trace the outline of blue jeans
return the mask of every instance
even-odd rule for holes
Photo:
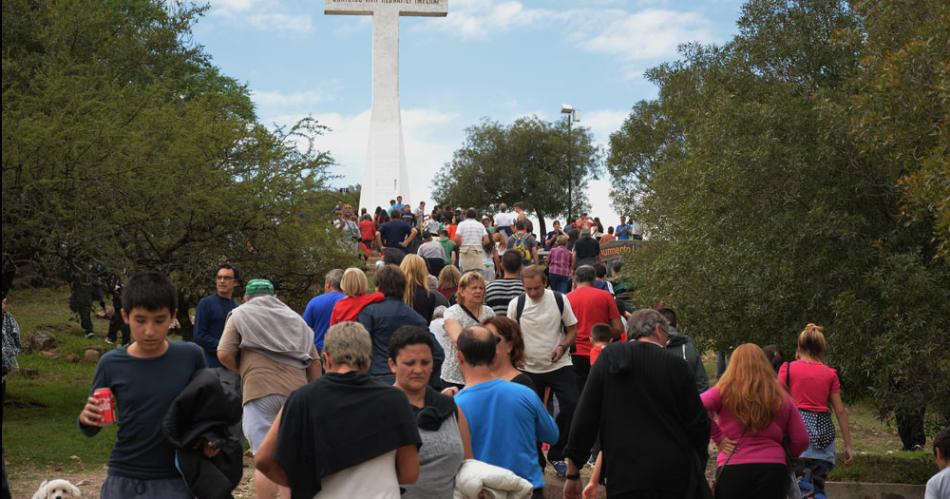
[[[550,282],[550,286],[552,290],[562,293],[567,293],[571,291],[571,278],[568,276],[564,276],[552,273],[549,277]]]

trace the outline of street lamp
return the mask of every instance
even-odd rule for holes
[[[568,188],[568,220],[573,220],[573,161],[572,159],[574,147],[574,141],[572,133],[572,123],[580,121],[575,110],[571,104],[562,104],[561,110],[561,114],[565,115],[567,121],[568,133],[571,143],[568,153],[568,179],[569,183]]]

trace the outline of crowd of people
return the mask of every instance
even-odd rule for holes
[[[600,263],[600,245],[613,241],[642,240],[641,227],[621,215],[619,225],[604,227],[599,217],[590,217],[586,212],[562,225],[560,220],[554,220],[552,229],[543,235],[538,235],[521,202],[514,203],[510,212],[507,204],[500,203],[495,214],[479,214],[476,209],[448,208],[437,205],[429,212],[424,201],[414,208],[400,196],[390,202],[389,208],[377,207],[371,215],[365,207],[358,216],[350,204],[338,208],[335,225],[365,261],[377,255],[382,263],[399,265],[406,254],[416,254],[424,258],[428,269],[436,277],[444,266],[455,266],[463,273],[474,270],[481,272],[489,282],[502,274],[502,256],[510,251],[520,254],[524,264],[544,262],[544,256],[553,253],[555,264],[552,280],[562,293],[569,291],[571,272],[579,265]]]
[[[546,468],[562,478],[564,498],[593,498],[603,485],[609,498],[785,498],[791,489],[803,497],[824,498],[827,473],[835,465],[836,433],[831,414],[837,416],[847,466],[855,459],[837,371],[826,364],[827,344],[823,328],[809,323],[799,334],[795,360],[786,363],[774,347],[736,346],[723,373],[711,387],[699,350],[677,324],[676,311],[666,306],[638,309],[616,294],[620,283],[610,281],[598,252],[593,222],[582,215],[574,240],[557,225],[542,244],[535,239],[521,206],[480,221],[475,210],[425,213],[424,202],[413,212],[397,198],[390,212],[380,211],[347,229],[382,256],[371,281],[364,268],[332,269],[325,274],[323,288],[300,315],[279,298],[274,283],[264,278],[244,280],[235,266],[223,263],[215,271],[215,292],[198,302],[193,344],[167,340],[178,306],[176,289],[165,275],[148,272],[131,277],[122,291],[120,315],[134,341],[105,354],[96,367],[90,396],[77,419],[81,432],[91,437],[111,422],[97,390],[110,388],[120,424],[101,498],[228,497],[242,476],[241,442],[246,439],[255,462],[254,486],[258,499],[329,497],[417,498],[482,497],[485,490],[512,497],[544,497]],[[942,470],[928,485],[928,498],[950,494],[950,435],[946,429],[933,440],[936,459]],[[8,372],[6,330],[16,324],[4,308],[4,374]],[[717,470],[711,488],[704,469],[714,456]],[[590,481],[581,484],[580,469],[591,466]],[[636,235],[617,229],[600,238]],[[537,255],[550,246],[546,263]],[[441,225],[448,212],[451,230]],[[243,287],[241,304],[234,296]]]

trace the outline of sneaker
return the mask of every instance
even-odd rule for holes
[[[114,341],[107,337],[104,341],[106,341],[104,342],[111,345],[114,344]]]
[[[565,478],[567,473],[567,467],[565,461],[551,461],[551,464],[553,467],[557,476],[560,478]]]
[[[85,334],[85,338],[87,339],[91,339],[94,338],[94,333],[92,332],[86,332]]]

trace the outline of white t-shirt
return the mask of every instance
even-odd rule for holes
[[[946,499],[950,498],[950,467],[948,467],[943,469],[928,480],[926,486],[924,499]]]
[[[375,458],[339,471],[321,479],[321,490],[313,499],[326,498],[363,498],[400,499],[401,495],[396,470],[396,449]]]
[[[495,226],[499,227],[503,227],[510,226],[514,225],[514,221],[511,213],[506,212],[495,214],[494,218],[494,222]]]
[[[566,353],[555,363],[551,363],[552,350],[565,339],[565,334],[561,327],[562,323],[566,327],[573,326],[578,322],[572,310],[569,300],[565,296],[563,313],[559,313],[557,301],[552,290],[546,289],[543,298],[537,302],[526,296],[524,309],[521,317],[520,326],[525,347],[525,360],[524,371],[537,374],[551,372],[564,367],[572,365],[570,353]],[[517,304],[519,300],[515,298],[509,303],[507,315],[510,319],[517,321]]]
[[[472,219],[466,219],[458,225],[456,234],[461,236],[461,242],[460,246],[482,246],[482,237],[489,235],[483,224],[476,220]]]

